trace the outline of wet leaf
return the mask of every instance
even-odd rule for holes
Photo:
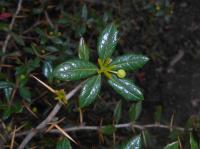
[[[4,93],[5,96],[7,101],[10,100],[14,86],[14,84],[8,81],[0,81],[0,89],[3,89]]]
[[[69,140],[65,138],[64,138],[60,140],[59,140],[56,145],[56,149],[72,149],[71,145]]]
[[[117,77],[113,75],[111,79],[108,80],[109,85],[118,93],[127,100],[130,101],[139,101],[144,99],[143,96],[143,95],[139,88],[136,86],[135,85],[131,80],[125,79],[120,79]]]
[[[171,143],[165,146],[164,149],[179,149],[179,144],[176,140],[176,142]]]
[[[14,86],[14,84],[8,81],[0,81],[0,89],[2,89],[9,88]]]
[[[89,60],[89,48],[87,47],[83,38],[81,38],[79,44],[78,52],[79,58],[85,60]]]
[[[98,53],[100,58],[104,61],[108,58],[110,58],[115,49],[117,42],[117,36],[118,32],[116,26],[113,24],[111,24],[105,28],[101,34],[98,41]]]
[[[198,143],[195,141],[192,135],[192,133],[190,133],[190,143],[191,149],[199,149]]]
[[[134,103],[132,104],[129,110],[129,116],[131,121],[136,121],[140,115],[140,114],[142,110],[142,102],[140,101],[136,103]]]
[[[87,6],[84,4],[82,8],[82,10],[81,17],[85,20],[87,20],[88,14]]]
[[[45,61],[43,65],[43,67],[42,71],[44,76],[47,77],[50,82],[52,81],[53,77],[53,70],[52,63],[49,61]]]
[[[130,140],[125,144],[120,147],[120,149],[142,149],[141,144],[142,144],[142,140],[141,135],[139,135]]]
[[[118,57],[114,60],[113,61],[111,64],[111,65],[115,65],[115,68],[113,69],[117,70],[121,69],[128,70],[136,70],[143,67],[145,63],[146,64],[148,62],[149,58],[145,56],[141,55],[132,54],[129,54],[121,56]]]
[[[88,79],[82,89],[79,97],[79,104],[81,108],[88,106],[95,101],[96,97],[99,93],[101,85],[101,75],[97,75],[99,76],[93,76],[93,77]]]
[[[116,123],[118,123],[121,117],[122,109],[122,103],[123,102],[119,101],[116,106],[114,112],[114,116],[113,116]]]
[[[88,77],[96,73],[97,73],[97,67],[93,64],[88,61],[76,59],[77,60],[70,60],[63,63],[56,67],[54,71],[54,77],[61,80],[77,80]]]

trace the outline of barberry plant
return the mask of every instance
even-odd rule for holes
[[[135,85],[133,81],[126,78],[126,73],[129,71],[134,71],[144,66],[148,62],[149,58],[145,56],[131,53],[114,58],[112,56],[113,52],[116,50],[116,46],[118,41],[118,33],[116,25],[112,23],[105,28],[101,34],[98,40],[97,49],[99,58],[97,59],[98,67],[89,60],[89,54],[90,52],[88,47],[85,43],[83,38],[80,39],[79,48],[79,58],[73,59],[68,60],[57,66],[54,71],[54,77],[60,80],[67,81],[73,81],[82,79],[86,79],[79,96],[79,105],[81,109],[88,106],[94,102],[101,89],[102,80],[103,76],[111,87],[115,91],[122,96],[125,100],[130,101],[140,101],[144,99],[141,89]]]

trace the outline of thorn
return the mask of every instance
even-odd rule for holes
[[[12,137],[10,148],[11,149],[13,149],[14,145],[15,138],[16,130],[16,125],[14,129],[14,130],[12,134],[13,134]]]
[[[173,128],[174,116],[175,114],[174,111],[171,117],[170,124],[170,131],[171,133],[173,129],[172,126]]]
[[[53,126],[55,127],[65,136],[69,139],[76,144],[79,144],[72,138],[70,137],[72,136],[70,136],[60,127],[56,124]]]
[[[30,75],[31,77],[35,79],[41,84],[53,93],[55,94],[56,92],[56,90],[55,90],[45,83],[33,75]]]

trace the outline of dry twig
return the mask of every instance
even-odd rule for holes
[[[17,9],[15,13],[12,18],[11,22],[9,26],[9,30],[10,32],[13,28],[16,18],[19,13],[20,12],[23,0],[19,0],[18,3]],[[5,39],[4,43],[2,47],[2,52],[5,53],[8,45],[8,43],[11,37],[11,35],[12,34],[8,33]],[[4,57],[2,57],[1,62],[2,63],[4,63]]]
[[[33,129],[30,131],[29,132],[22,142],[18,148],[19,149],[24,149],[24,148],[32,138],[36,135],[39,130],[44,130],[44,129],[52,120],[59,111],[61,109],[62,105],[61,103],[57,103],[56,105],[50,113],[45,120],[44,120],[34,129]],[[79,85],[66,95],[66,99],[68,99],[68,100],[81,88],[82,84],[79,84]]]

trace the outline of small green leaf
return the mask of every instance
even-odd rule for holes
[[[130,140],[125,144],[120,147],[120,149],[142,149],[141,145],[142,147],[141,143],[142,145],[142,140],[141,135],[139,135]]]
[[[11,99],[13,88],[11,87],[7,88],[4,88],[4,93],[7,101]]]
[[[179,145],[178,141],[171,143],[165,146],[164,149],[179,149]]]
[[[98,41],[98,53],[100,58],[104,61],[108,58],[110,58],[115,49],[117,42],[117,36],[118,32],[116,26],[113,24],[111,24],[105,28],[101,34]]]
[[[190,143],[191,149],[199,149],[198,143],[195,141],[192,135],[192,133],[190,133]]]
[[[89,60],[89,49],[86,45],[84,39],[85,38],[81,38],[79,44],[78,52],[79,58],[85,60]]]
[[[6,81],[0,81],[0,89],[11,88],[9,87],[14,87],[14,84],[10,82]]]
[[[52,63],[49,61],[45,61],[43,65],[43,67],[42,71],[44,76],[47,77],[50,82],[52,81],[53,75],[53,70]]]
[[[22,37],[17,34],[12,32],[11,34],[13,38],[16,42],[18,44],[22,46],[25,46],[25,44],[24,40],[21,38]]]
[[[96,97],[99,93],[101,85],[101,75],[97,75],[99,76],[94,76],[91,78],[89,78],[83,87],[80,94],[79,99],[79,104],[81,108],[88,106],[96,99]]]
[[[60,140],[59,140],[56,145],[56,149],[72,149],[71,145],[69,140],[65,138],[64,138]]]
[[[0,81],[0,89],[3,89],[4,93],[5,96],[7,101],[10,100],[14,86],[14,84],[8,81]]]
[[[76,59],[77,60],[70,60],[63,63],[57,66],[54,71],[54,77],[61,80],[77,80],[88,77],[98,72],[96,71],[98,70],[96,66],[88,61]]]
[[[7,106],[8,105],[4,106],[7,108],[4,108],[3,115],[3,119],[7,119],[8,118],[14,113],[21,113],[23,109],[22,104],[18,103],[14,103],[13,105]]]
[[[160,122],[162,114],[162,107],[163,106],[160,105],[156,106],[156,110],[154,114],[154,117],[156,122]]]
[[[144,99],[143,96],[143,95],[139,88],[136,86],[135,85],[131,80],[125,79],[120,79],[114,75],[113,75],[111,79],[108,80],[109,85],[118,93],[127,100],[130,101],[139,101]]]
[[[19,90],[20,96],[25,99],[29,102],[31,102],[31,94],[30,90],[26,87],[20,87]]]
[[[131,121],[136,121],[140,115],[142,108],[142,102],[140,101],[136,103],[134,103],[132,104],[129,110],[129,116]]]
[[[88,15],[87,6],[84,4],[82,8],[81,18],[83,18],[86,22]]]
[[[135,70],[143,67],[145,63],[146,64],[148,62],[149,58],[145,56],[141,55],[131,54],[126,54],[128,55],[124,55],[116,58],[111,64],[111,65],[115,65],[115,68],[113,69],[117,70],[121,69],[128,70]]]
[[[101,127],[101,132],[105,135],[111,135],[115,132],[116,128],[111,125],[108,125],[106,126],[102,128]]]
[[[116,123],[118,123],[121,117],[122,109],[122,103],[123,102],[119,101],[116,106],[114,111],[114,115],[113,116]]]

